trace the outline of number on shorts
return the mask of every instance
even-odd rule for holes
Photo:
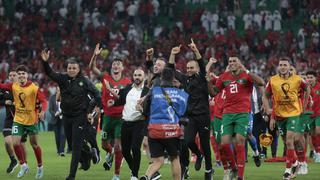
[[[13,126],[12,128],[12,132],[15,134],[19,133],[18,132],[18,126]]]
[[[216,140],[218,137],[218,131],[214,131],[215,135]]]
[[[223,125],[221,125],[221,134],[223,134]]]

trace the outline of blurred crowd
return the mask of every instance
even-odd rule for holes
[[[79,59],[85,68],[88,65],[96,43],[100,42],[103,49],[98,65],[100,69],[109,70],[111,61],[114,57],[123,58],[126,67],[125,74],[130,76],[134,68],[142,65],[145,60],[145,50],[151,47],[155,49],[156,56],[168,58],[171,48],[179,44],[185,47],[191,37],[195,40],[201,53],[206,60],[213,56],[221,62],[214,68],[217,73],[225,69],[228,55],[239,55],[246,66],[266,79],[273,73],[279,56],[290,56],[298,71],[303,71],[320,68],[319,22],[320,16],[320,4],[315,0],[248,0],[248,6],[239,0],[215,0],[216,4],[215,8],[205,8],[206,4],[214,2],[206,0],[70,0],[24,0],[8,1],[0,0],[0,79],[5,82],[9,68],[14,68],[17,64],[24,63],[30,67],[32,79],[37,81],[42,89],[48,96],[53,93],[53,83],[49,82],[43,73],[39,58],[42,49],[49,49],[52,53],[50,63],[56,71],[65,71],[65,61],[71,58]],[[183,71],[187,60],[192,58],[192,52],[188,52],[187,48],[182,48],[182,53],[177,58],[177,68]],[[94,83],[98,81],[87,69],[86,73]],[[269,9],[268,5],[273,2],[278,2],[276,9]],[[301,23],[296,24],[295,19],[302,19]]]

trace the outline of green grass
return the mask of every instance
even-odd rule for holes
[[[39,138],[39,143],[42,149],[44,166],[44,179],[51,180],[59,180],[64,179],[68,174],[71,155],[69,154],[65,157],[58,157],[56,153],[53,132],[41,132]],[[263,163],[260,168],[256,168],[249,157],[249,163],[246,164],[245,177],[248,180],[271,180],[282,179],[282,174],[284,170],[285,163]],[[94,165],[86,172],[79,170],[76,176],[78,180],[94,180],[111,179],[113,175],[113,171],[105,171],[102,166],[103,162],[101,161],[98,165]],[[18,179],[16,177],[19,169],[18,167],[13,174],[8,175],[5,171],[9,161],[9,159],[4,149],[4,145],[0,149],[0,155],[1,159],[0,164],[0,180]],[[30,180],[28,179],[34,179],[36,169],[36,161],[31,147],[28,143],[27,148],[28,163],[31,171],[22,179]],[[311,180],[319,179],[320,171],[320,164],[310,163],[309,166],[309,174],[304,176],[297,176],[299,177],[296,179]],[[130,179],[130,171],[127,165],[124,161],[121,171],[121,179],[127,180]],[[162,178],[164,180],[171,179],[170,165],[164,165],[161,170]],[[190,170],[191,179],[195,179],[199,180],[203,179],[203,170],[199,172],[195,172],[193,168],[193,162],[190,166],[191,172]],[[148,160],[143,154],[143,157],[139,174],[143,175],[148,165]],[[223,172],[222,168],[216,168],[216,173],[213,179],[222,179]],[[282,153],[282,147],[280,147],[279,153]],[[1,135],[0,141],[3,142],[3,138]],[[102,157],[104,157],[105,153],[101,153]]]

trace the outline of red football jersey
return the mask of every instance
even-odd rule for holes
[[[216,84],[216,89],[217,87],[219,91],[225,90],[225,98],[223,106],[223,114],[245,113],[251,111],[251,95],[253,87],[253,81],[251,77],[245,72],[241,72],[239,75],[235,76],[230,73],[232,72],[224,72],[219,78]]]
[[[214,112],[214,116],[219,118],[222,119],[223,112],[223,108],[225,95],[225,90],[224,90],[220,92],[216,95],[214,100],[215,100]]]
[[[214,111],[215,105],[211,105],[211,102],[214,102],[214,98],[209,98],[209,103],[210,117],[211,121],[215,120],[214,119]]]
[[[311,87],[311,94],[313,102],[313,106],[312,107],[314,114],[313,116],[320,116],[320,84],[318,81],[315,86]]]
[[[119,92],[119,90],[130,84],[131,84],[131,80],[129,78],[125,77],[121,78],[119,81],[115,81],[112,77],[112,76],[107,73],[106,72],[103,76],[102,81],[102,103],[105,116],[120,117],[122,116],[123,107],[125,106],[114,106],[108,107],[107,105],[109,101],[114,102],[114,100],[115,100],[113,96],[110,92],[111,91],[107,90],[104,80],[107,80],[110,84],[111,88],[115,89],[118,94]]]

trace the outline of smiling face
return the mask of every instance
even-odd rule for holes
[[[240,59],[239,61],[238,57],[229,57],[228,63],[229,67],[229,70],[232,72],[236,72],[239,68],[239,63]]]
[[[79,74],[80,70],[79,64],[75,63],[68,63],[67,68],[67,73],[69,77],[73,78],[75,77]]]
[[[111,73],[114,74],[121,74],[124,68],[123,65],[122,61],[118,60],[114,60],[112,63],[111,69]]]
[[[187,75],[190,76],[191,76],[199,72],[200,71],[199,68],[199,64],[194,60],[192,60],[188,62],[187,65]]]
[[[166,63],[165,62],[165,61],[161,59],[157,59],[154,65],[153,70],[154,68],[154,73],[156,74],[160,74],[164,68]]]
[[[23,85],[27,82],[28,78],[28,73],[25,71],[18,71],[17,73],[18,77],[18,81],[20,85]]]

